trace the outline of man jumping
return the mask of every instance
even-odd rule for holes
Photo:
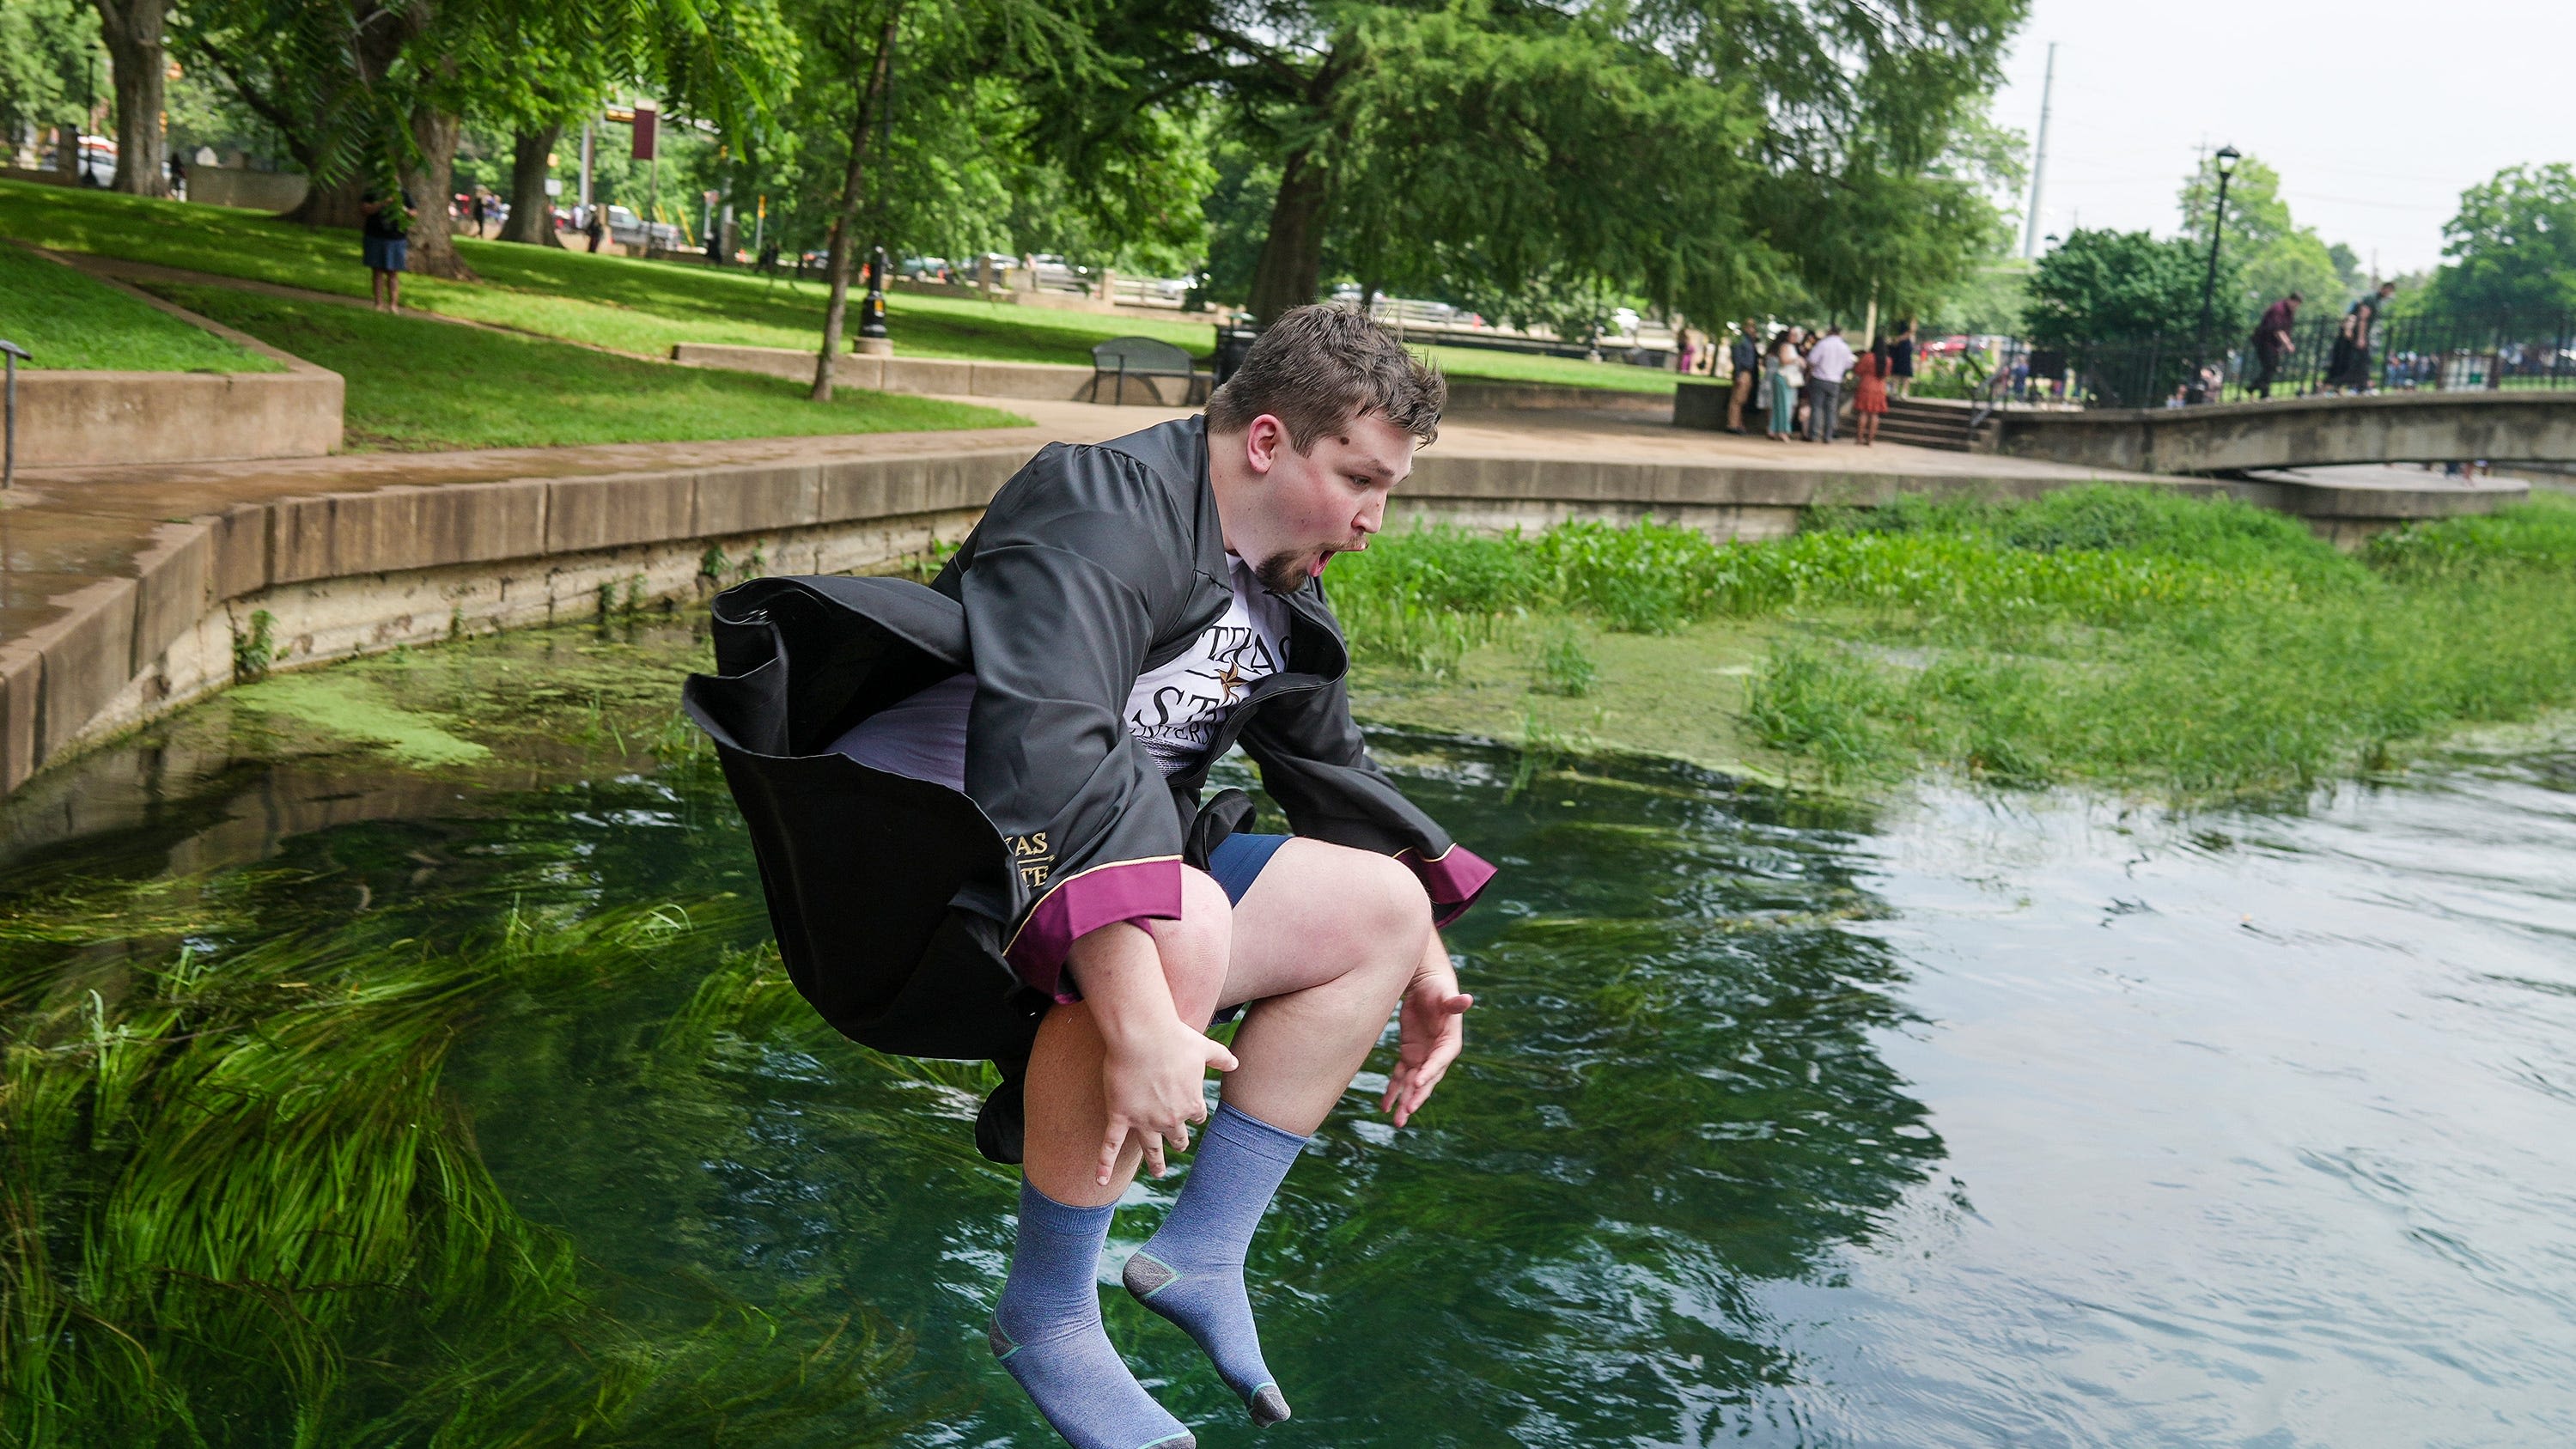
[[[1494,873],[1403,797],[1370,758],[1347,705],[1347,648],[1319,582],[1335,553],[1366,548],[1446,400],[1443,382],[1357,312],[1309,306],[1280,317],[1198,416],[1095,446],[1050,446],[1013,477],[928,591],[889,580],[759,580],[718,600],[720,678],[692,682],[691,713],[713,733],[753,834],[782,947],[799,987],[847,1033],[888,1049],[1011,1057],[1013,1009],[1036,1021],[1015,1086],[1025,1104],[1018,1246],[988,1334],[1002,1365],[1075,1449],[1179,1449],[1195,1441],[1136,1381],[1104,1334],[1094,1279],[1117,1200],[1141,1163],[1155,1174],[1207,1123],[1173,1212],[1122,1272],[1128,1292],[1192,1336],[1259,1425],[1288,1418],[1289,1401],[1264,1362],[1242,1271],[1252,1234],[1285,1176],[1396,1013],[1401,1047],[1379,1106],[1405,1125],[1459,1054],[1469,1006],[1435,930],[1463,911]],[[1237,791],[1200,800],[1213,761],[1239,742],[1295,834],[1244,834],[1250,806]],[[824,837],[856,815],[906,820],[876,855],[839,861]],[[1205,1032],[1239,1007],[1244,1015],[1230,1050]],[[1213,1118],[1202,1095],[1209,1066],[1226,1074]],[[977,841],[1006,853],[1009,870],[983,871]],[[989,1012],[992,1046],[955,1018]],[[934,867],[951,840],[966,843],[953,872]]]

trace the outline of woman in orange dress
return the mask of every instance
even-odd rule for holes
[[[1887,346],[1882,340],[1854,362],[1853,375],[1857,379],[1854,405],[1856,416],[1858,444],[1865,447],[1874,443],[1881,418],[1888,411],[1887,379],[1889,372],[1889,359]]]

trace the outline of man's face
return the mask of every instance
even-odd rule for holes
[[[1245,437],[1246,460],[1256,480],[1240,518],[1225,519],[1229,545],[1252,563],[1261,585],[1274,592],[1292,592],[1320,573],[1335,553],[1362,550],[1383,525],[1389,492],[1409,475],[1417,439],[1377,414],[1365,414],[1319,436],[1304,454],[1297,451],[1284,424],[1267,413],[1255,419]]]

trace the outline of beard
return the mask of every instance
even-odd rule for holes
[[[1280,594],[1293,593],[1304,587],[1314,574],[1309,555],[1295,550],[1285,550],[1268,555],[1253,570],[1257,581],[1269,592]]]

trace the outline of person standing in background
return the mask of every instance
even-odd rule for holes
[[[1886,381],[1889,365],[1889,345],[1881,341],[1856,360],[1853,369],[1855,384],[1854,404],[1856,419],[1856,440],[1859,446],[1873,446],[1878,430],[1878,425],[1888,407]]]
[[[2250,341],[2259,363],[2259,372],[2252,389],[2256,396],[2268,399],[2272,383],[2281,360],[2295,350],[2292,333],[2297,311],[2304,299],[2300,293],[2293,292],[2269,306],[2258,321]]]
[[[1797,345],[1798,328],[1792,326],[1782,333],[1773,349],[1767,370],[1768,436],[1785,441],[1794,435],[1797,397],[1805,381],[1804,362]]]
[[[1746,432],[1742,414],[1752,399],[1762,373],[1762,355],[1758,321],[1747,317],[1730,344],[1730,362],[1733,373],[1727,418],[1727,431],[1740,435]]]
[[[1916,353],[1915,320],[1908,317],[1888,343],[1888,374],[1890,395],[1901,398],[1909,395],[1915,369]]]
[[[1693,375],[1697,357],[1693,333],[1686,326],[1676,332],[1676,371],[1683,376]]]
[[[371,272],[371,295],[377,310],[391,312],[399,311],[399,277],[406,268],[408,223],[414,202],[406,190],[377,187],[362,194],[362,255]]]
[[[1839,324],[1830,327],[1809,353],[1807,361],[1809,405],[1807,438],[1811,443],[1831,444],[1837,430],[1841,384],[1855,362],[1853,351],[1843,338]]]
[[[607,230],[603,217],[603,208],[593,205],[588,208],[583,230],[588,240],[588,249],[592,254],[600,251]]]

